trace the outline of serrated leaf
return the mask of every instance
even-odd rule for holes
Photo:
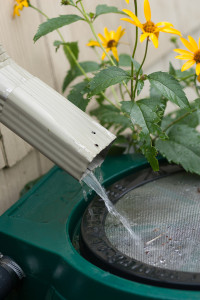
[[[59,28],[72,23],[76,22],[80,20],[84,20],[84,19],[77,15],[73,15],[61,15],[58,17],[49,19],[45,22],[39,25],[38,31],[37,32],[33,39],[35,43],[40,37],[41,37]]]
[[[74,86],[73,87],[70,92],[68,96],[67,95],[67,99],[79,108],[84,111],[85,111],[87,106],[89,102],[89,99],[85,99],[84,96],[87,92],[87,88],[88,82],[84,81],[84,82],[79,83]]]
[[[64,92],[70,83],[77,77],[82,75],[81,71],[80,70],[76,65],[75,67],[71,69],[68,71],[63,83],[62,90]],[[91,61],[87,61],[85,62],[80,62],[80,66],[83,68],[86,73],[94,72],[98,70],[99,70],[100,67],[98,63]]]
[[[122,69],[115,66],[112,66],[102,70],[95,75],[90,82],[89,85],[91,93],[91,95],[94,95],[99,93],[104,90],[108,87],[124,81],[130,79],[130,75],[125,71]]]
[[[174,162],[174,163],[182,165],[185,170],[190,172],[195,173],[200,175],[200,134],[194,129],[186,125],[177,125],[172,127],[169,133],[168,132],[169,139],[164,141],[160,140],[156,140],[156,147],[164,157],[166,157],[169,162]]]
[[[171,75],[165,72],[156,72],[149,75],[148,74],[148,78],[151,84],[152,85],[161,92],[163,96],[180,107],[183,108],[188,108],[189,110],[189,103],[187,98],[181,86],[177,80]]]
[[[108,128],[109,128],[114,125],[115,128],[118,128],[118,125],[123,126],[121,127],[126,128],[130,127],[131,123],[129,119],[122,114],[120,112],[118,109],[110,105],[102,105],[99,107],[91,111],[91,115],[96,116],[102,125],[107,127]]]
[[[159,131],[159,127],[157,124],[160,120],[155,112],[149,107],[143,103],[138,103],[139,101],[133,103],[131,102],[128,104],[124,102],[122,103],[122,107],[125,111],[129,111],[131,107],[130,115],[131,121],[134,126],[136,125],[138,126],[140,131],[139,133],[140,139],[142,144],[140,148],[143,153],[155,171],[159,169],[158,162],[156,158],[157,153],[156,149],[152,145],[151,137],[151,133],[155,133],[155,132]]]
[[[109,13],[116,13],[125,15],[126,14],[122,11],[118,10],[118,8],[113,6],[108,6],[105,4],[101,4],[103,5],[98,5],[96,8],[95,20],[98,16]]]
[[[73,53],[76,59],[77,60],[78,60],[79,50],[78,46],[78,42],[69,42],[65,43],[61,41],[54,41],[54,45],[56,48],[56,52],[61,45],[63,46],[63,48],[64,52],[71,66],[72,69],[75,65],[75,62],[73,58],[71,56],[68,49],[69,47],[70,49]]]

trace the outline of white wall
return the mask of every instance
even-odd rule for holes
[[[34,75],[38,77],[57,90],[61,91],[62,82],[69,65],[61,49],[56,54],[53,45],[53,41],[59,39],[55,31],[41,39],[35,44],[33,42],[33,37],[40,23],[46,19],[30,8],[25,8],[21,13],[21,17],[12,18],[12,12],[14,0],[0,0],[0,41],[4,46],[11,57],[20,65]],[[53,165],[49,161],[1,124],[0,126],[0,214],[4,211],[19,198],[19,192],[27,182],[39,176],[48,170]],[[156,22],[163,21],[168,21],[173,23],[175,27],[180,30],[185,37],[189,34],[197,39],[200,34],[200,23],[199,12],[200,4],[199,0],[193,0],[189,2],[186,0],[150,0],[152,11],[152,20]],[[160,70],[167,70],[170,58],[176,64],[173,51],[173,46],[169,41],[170,35],[161,33],[159,38],[160,42],[160,46],[156,50],[151,44],[146,63],[144,67],[145,72]],[[96,60],[96,57],[92,50],[85,45],[92,36],[87,24],[82,22],[78,22],[66,27],[60,29],[66,41],[78,41],[81,49],[80,60]],[[109,30],[114,30],[121,24],[126,30],[126,34],[123,38],[123,42],[127,43],[128,45],[121,44],[118,49],[119,53],[124,52],[131,54],[133,47],[135,32],[134,26],[130,25],[126,22],[119,21],[120,15],[107,15],[99,17],[95,22],[95,27],[97,32],[103,32],[103,28],[107,26]],[[60,1],[50,0],[32,0],[31,3],[44,11],[50,17],[55,17],[61,14],[77,13],[67,6],[61,6]],[[121,9],[126,8],[133,10],[133,0],[127,5],[124,0],[108,0],[104,1],[90,0],[84,0],[85,5],[90,11],[94,11],[96,4],[104,4],[117,6]],[[144,44],[140,44],[135,58],[139,60],[143,57],[144,49]],[[143,1],[139,0],[139,19],[144,23],[143,10]]]

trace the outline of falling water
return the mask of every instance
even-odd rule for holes
[[[109,199],[104,188],[102,186],[93,173],[94,172],[90,172],[88,175],[83,178],[83,181],[93,190],[100,196],[103,201],[104,201],[109,213],[116,217],[123,225],[130,234],[130,235],[136,242],[137,245],[139,241],[139,237],[136,235],[132,229],[130,224],[126,218],[118,212],[112,203]]]

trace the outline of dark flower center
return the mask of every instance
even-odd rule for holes
[[[117,46],[117,42],[114,40],[109,40],[107,43],[107,47],[109,48],[116,47]]]
[[[150,33],[154,33],[156,29],[156,27],[152,21],[147,21],[144,25],[143,23],[143,28],[145,32]]]
[[[197,62],[195,63],[200,63],[200,49],[198,50],[194,53],[194,60]]]

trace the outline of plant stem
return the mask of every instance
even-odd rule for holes
[[[198,97],[200,97],[199,88],[198,90],[197,81],[197,76],[195,73],[194,81],[195,89]]]
[[[175,120],[173,121],[167,126],[166,127],[163,131],[166,132],[169,128],[183,119],[192,113],[198,110],[197,109],[196,107],[195,109],[191,110],[191,111],[186,113]]]
[[[119,89],[122,100],[124,101],[124,95],[122,90],[122,86],[123,85],[119,84]]]
[[[195,76],[195,74],[191,74],[182,78],[178,79],[179,81],[183,81],[194,76]]]
[[[85,77],[88,81],[89,79],[89,78],[84,70],[78,62],[76,58],[70,48],[65,41],[59,29],[56,29],[57,32],[61,39],[64,44],[65,42],[64,48],[65,46],[67,50],[74,61],[74,62],[81,72]],[[42,15],[47,19],[49,19],[49,17],[39,9],[31,4],[29,6],[31,7]]]
[[[115,99],[117,106],[120,107],[120,102],[117,94],[113,86],[110,87],[113,95]]]
[[[88,81],[90,81],[90,79],[87,75],[86,73],[77,60],[70,48],[67,44],[65,40],[64,39],[64,38],[58,28],[57,30],[56,30],[61,39],[64,44],[65,42],[65,45],[64,45],[67,49],[70,55],[74,61],[74,62],[86,79]],[[42,15],[47,19],[49,19],[49,17],[39,9],[31,4],[28,5],[31,7]],[[101,91],[101,95],[105,98],[105,100],[118,109],[121,109],[116,105],[102,92]]]
[[[136,75],[136,81],[134,90],[133,95],[133,100],[135,99],[136,89],[137,91],[138,79],[139,75],[142,68],[144,64],[147,54],[148,49],[148,45],[149,41],[147,37],[145,52],[143,60],[140,66]]]
[[[103,97],[104,97],[107,102],[109,102],[109,103],[120,111],[121,111],[120,107],[115,104],[102,92],[101,93]]]
[[[101,42],[101,41],[96,33],[92,22],[88,16],[88,14],[86,12],[82,3],[82,0],[79,1],[79,2],[81,6],[82,10],[82,11],[77,7],[82,14],[85,18],[85,19],[89,25],[92,32],[95,38],[99,44],[100,47],[105,54],[109,60],[111,62],[112,66],[116,66],[116,65],[112,58],[108,53],[104,47],[103,46]],[[126,90],[130,97],[131,97],[130,91],[129,90],[125,82],[124,81],[122,82]]]
[[[133,82],[134,66],[133,61],[131,61],[131,100],[133,100]],[[132,55],[132,59],[134,59],[137,46],[138,40],[138,28],[136,25],[136,30],[135,43]],[[135,12],[136,17],[138,13],[137,8],[137,0],[134,0]]]

